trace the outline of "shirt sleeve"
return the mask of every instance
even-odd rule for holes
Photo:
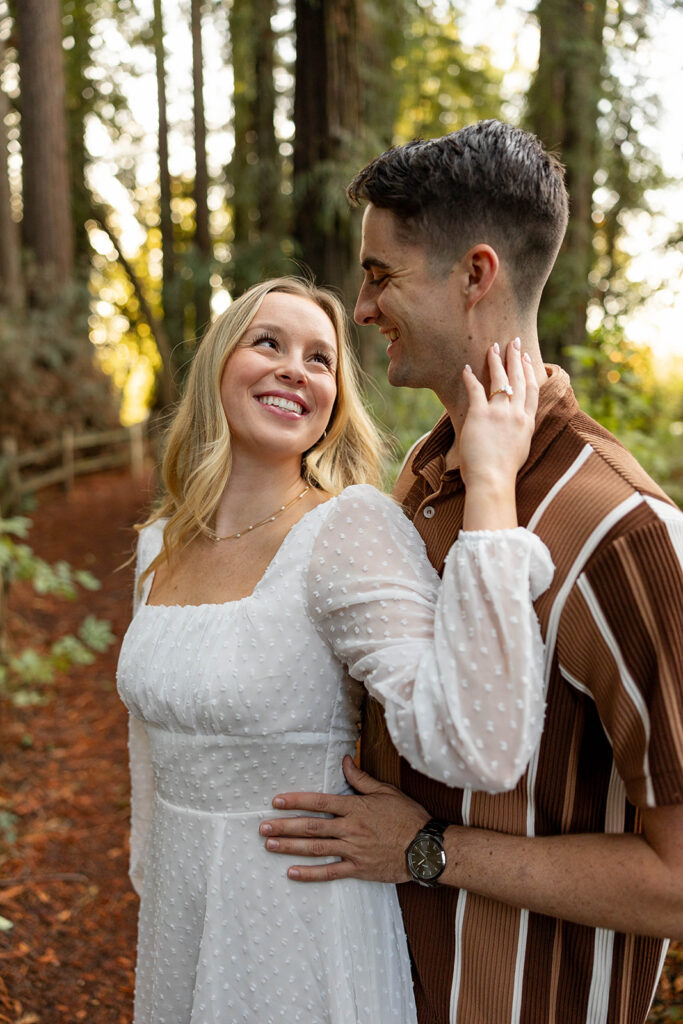
[[[560,669],[570,683],[587,693],[592,699],[613,750],[615,764],[631,803],[642,808],[683,804],[683,515],[676,509],[657,502],[660,517],[611,541],[589,562],[570,593],[560,623],[557,646]]]
[[[447,557],[442,581],[430,564],[421,537],[395,503],[372,488],[363,486],[349,488],[335,501],[314,542],[308,584],[309,613],[331,648],[383,707],[388,729],[397,750],[420,772],[449,785],[496,792],[514,788],[540,739],[543,722],[543,643],[532,600],[550,585],[554,569],[546,546],[526,529],[461,533]]]
[[[128,738],[131,784],[131,819],[129,877],[136,892],[141,895],[144,876],[144,867],[151,823],[154,791],[153,773],[149,740],[144,723],[130,713]],[[133,604],[133,614],[136,614],[143,599],[139,593],[138,584],[140,576],[155,554],[151,551],[152,527],[140,533],[137,550]]]

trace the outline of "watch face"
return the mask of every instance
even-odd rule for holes
[[[413,874],[417,879],[427,881],[437,878],[443,871],[446,861],[445,853],[439,841],[430,835],[421,835],[410,846],[408,854],[409,866]]]

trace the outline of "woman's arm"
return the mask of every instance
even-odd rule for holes
[[[518,348],[508,361],[517,393],[513,399],[500,395],[501,410],[493,409],[473,375],[468,385],[482,456],[469,452],[476,444],[465,447],[468,475],[475,478],[476,508],[470,510],[471,530],[461,533],[446,559],[442,582],[430,564],[421,538],[396,504],[369,487],[350,487],[332,505],[314,543],[308,585],[309,614],[337,656],[383,706],[388,729],[396,748],[418,771],[453,786],[468,786],[493,792],[513,788],[524,771],[541,734],[543,719],[543,643],[531,600],[549,586],[553,569],[547,549],[536,536],[521,528],[490,530],[497,502],[485,498],[486,478],[498,484],[498,470],[512,481],[528,450],[536,401],[535,380],[528,388]],[[492,379],[508,381],[499,356],[494,351]],[[482,459],[494,462],[496,473],[481,472]],[[480,498],[492,511],[480,508]]]

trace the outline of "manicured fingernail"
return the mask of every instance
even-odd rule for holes
[[[465,371],[469,373],[473,372],[472,371],[470,364],[465,364]]]
[[[527,363],[531,363],[531,360],[529,355],[526,351],[523,355],[523,360]]]
[[[279,841],[276,839],[268,839],[265,845],[268,850],[275,850],[279,849]]]
[[[496,354],[500,354],[500,348],[498,343],[497,342],[493,344],[493,349]]]
[[[269,835],[272,831],[272,825],[264,823],[259,827],[260,834],[265,835]]]
[[[519,350],[521,346],[521,339],[517,336],[513,341],[513,346],[517,349]]]
[[[273,801],[273,806],[277,808],[285,808],[285,803],[284,799],[280,797],[276,797]]]
[[[299,870],[295,868],[291,868],[288,872],[288,877],[291,879],[298,880],[301,876]]]

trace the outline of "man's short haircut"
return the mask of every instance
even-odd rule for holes
[[[352,204],[367,201],[396,215],[398,232],[405,241],[426,246],[435,265],[449,266],[477,243],[489,243],[504,261],[521,308],[536,303],[553,265],[566,229],[568,214],[568,199],[561,162],[545,150],[535,135],[496,120],[486,120],[433,140],[417,140],[386,150],[358,173],[346,190]]]

